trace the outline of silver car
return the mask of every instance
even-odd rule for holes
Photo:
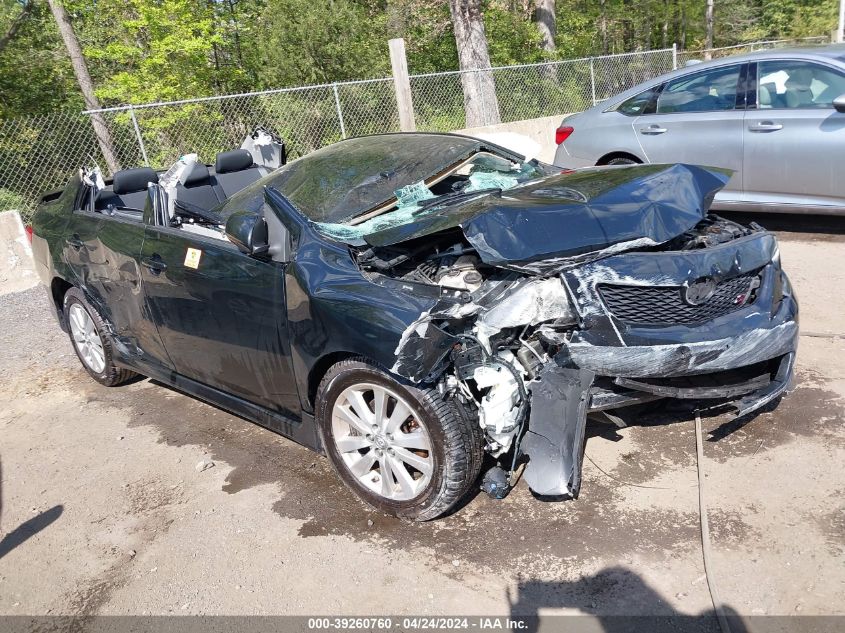
[[[735,172],[728,185],[716,197],[713,207],[725,210],[845,214],[845,168],[841,159],[845,150],[845,44],[808,49],[780,49],[730,57],[685,67],[644,83],[583,112],[566,117],[556,132],[556,165],[571,168],[598,165],[642,163],[693,163],[729,168]]]

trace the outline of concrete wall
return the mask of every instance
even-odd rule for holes
[[[29,241],[25,233],[20,214],[16,211],[0,212],[0,295],[24,290],[35,286],[39,281],[35,272],[32,259],[32,254]]]
[[[458,133],[483,138],[524,154],[525,152],[506,136],[498,140],[495,135],[504,134],[516,134],[527,137],[539,145],[539,150],[534,157],[544,162],[553,163],[556,147],[554,142],[555,130],[567,114],[563,114],[554,116],[513,122],[454,131]]]

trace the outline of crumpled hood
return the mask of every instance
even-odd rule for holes
[[[388,246],[459,226],[484,263],[533,272],[542,273],[634,248],[661,244],[692,228],[704,217],[715,195],[729,180],[731,171],[683,164],[673,164],[589,169],[549,176],[503,192],[499,195],[488,195],[458,206],[449,206],[422,213],[413,221],[365,235],[364,240],[372,246]]]

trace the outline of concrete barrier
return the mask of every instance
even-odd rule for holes
[[[487,138],[492,142],[497,142],[496,134],[516,134],[527,137],[539,145],[540,149],[534,157],[541,161],[549,163],[553,162],[556,149],[555,140],[555,130],[567,114],[562,114],[554,116],[505,123],[474,128],[470,128],[453,131],[457,133],[482,138]],[[525,153],[521,148],[508,142],[507,136],[503,136],[499,144],[521,153]]]
[[[0,212],[0,295],[21,291],[36,286],[39,280],[34,269],[30,244],[25,232],[24,227],[20,214],[16,211]]]

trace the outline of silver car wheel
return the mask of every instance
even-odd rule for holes
[[[361,484],[376,494],[394,501],[410,500],[421,494],[431,482],[434,466],[430,436],[420,416],[402,397],[387,387],[375,384],[360,383],[347,388],[337,397],[332,412],[332,438],[343,463]]]
[[[69,312],[69,323],[74,344],[85,365],[96,374],[100,374],[105,370],[106,364],[103,343],[91,317],[85,309],[78,303],[72,303]]]

